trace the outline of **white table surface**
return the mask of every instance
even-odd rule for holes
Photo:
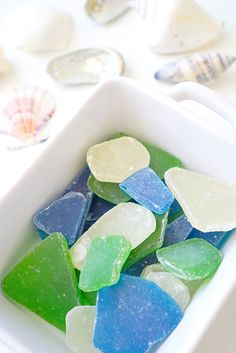
[[[170,60],[174,60],[176,56],[162,56],[154,54],[147,46],[140,19],[134,12],[130,11],[120,19],[108,25],[102,26],[95,23],[88,18],[84,10],[85,0],[34,0],[34,4],[47,3],[65,9],[72,14],[74,21],[74,32],[68,50],[73,50],[87,47],[106,46],[113,47],[119,50],[125,58],[126,68],[124,75],[137,81],[151,89],[167,91],[170,85],[155,81],[152,74],[164,63]],[[15,85],[26,84],[40,85],[48,88],[54,95],[57,101],[57,109],[52,127],[51,136],[57,134],[70,120],[78,110],[83,102],[87,100],[93,89],[93,86],[61,87],[50,79],[46,72],[46,67],[49,60],[60,53],[34,55],[18,50],[8,48],[7,53],[12,65],[12,72],[6,77],[0,80],[0,94],[6,89]],[[47,145],[45,143],[16,152],[7,152],[0,149],[1,172],[0,177],[0,200],[16,181],[33,162]],[[216,17],[225,21],[225,28],[221,38],[204,50],[216,50],[236,55],[236,25],[235,16],[236,4],[234,0],[198,0],[202,5]],[[236,64],[227,71],[212,87],[218,92],[236,101]],[[5,42],[4,33],[1,29],[1,25],[10,10],[25,3],[33,3],[29,0],[0,0],[1,7],[0,20],[0,44]],[[13,30],[17,30],[16,26]]]

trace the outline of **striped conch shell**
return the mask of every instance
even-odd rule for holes
[[[224,23],[214,18],[205,11],[198,3],[193,0],[133,0],[133,7],[135,7],[137,12],[143,20],[148,44],[155,52],[163,54],[171,54],[191,51],[199,48],[209,43],[214,40],[220,35]]]
[[[157,80],[164,81],[172,83],[177,83],[185,81],[192,81],[207,85],[217,78],[229,67],[235,62],[236,56],[232,56],[215,52],[208,52],[210,53],[197,54],[172,62],[165,64],[160,70],[155,73],[155,77]]]

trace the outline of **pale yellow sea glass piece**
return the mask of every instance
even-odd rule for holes
[[[211,177],[190,171],[180,168],[171,168],[165,174],[165,182],[181,206],[193,227],[203,232],[224,231],[229,231],[236,227],[236,185],[229,184]]]
[[[78,306],[69,311],[66,317],[66,342],[71,351],[75,353],[96,353],[101,352],[93,346],[93,335],[94,325],[96,313],[96,306]]]
[[[135,203],[130,202],[128,203],[121,203],[110,210],[106,213],[80,237],[70,250],[72,260],[74,267],[80,270],[86,255],[92,239],[97,236],[106,236],[115,235],[124,236],[132,244],[132,248],[136,247],[151,235],[156,230],[156,221],[154,216],[151,211]]]
[[[172,273],[164,272],[148,272],[148,274],[146,270],[146,273],[141,275],[145,279],[153,282],[170,295],[177,303],[181,308],[183,310],[185,310],[188,305],[190,301],[190,295],[188,287],[177,277]]]
[[[140,142],[133,138],[127,136],[104,142],[90,147],[87,153],[87,162],[92,173],[96,179],[102,182],[107,182],[120,183],[136,172],[149,166],[150,160],[150,155],[148,151]]]

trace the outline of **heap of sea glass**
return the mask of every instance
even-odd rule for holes
[[[157,147],[123,134],[119,134],[111,139],[90,147],[87,153],[87,165],[82,169],[57,199],[49,199],[47,205],[37,211],[33,218],[33,223],[42,241],[11,270],[2,281],[3,292],[10,299],[22,305],[60,329],[66,331],[66,343],[73,353],[145,353],[155,344],[161,343],[177,326],[196,291],[206,278],[213,277],[222,260],[221,248],[230,231],[236,227],[236,186],[186,169],[180,159]]]

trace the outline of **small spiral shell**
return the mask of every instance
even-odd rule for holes
[[[209,52],[211,53],[196,54],[177,61],[171,62],[164,65],[160,70],[155,73],[155,78],[158,80],[164,81],[172,83],[177,83],[185,81],[192,81],[207,85],[217,78],[229,67],[236,61],[236,57],[215,52]]]

